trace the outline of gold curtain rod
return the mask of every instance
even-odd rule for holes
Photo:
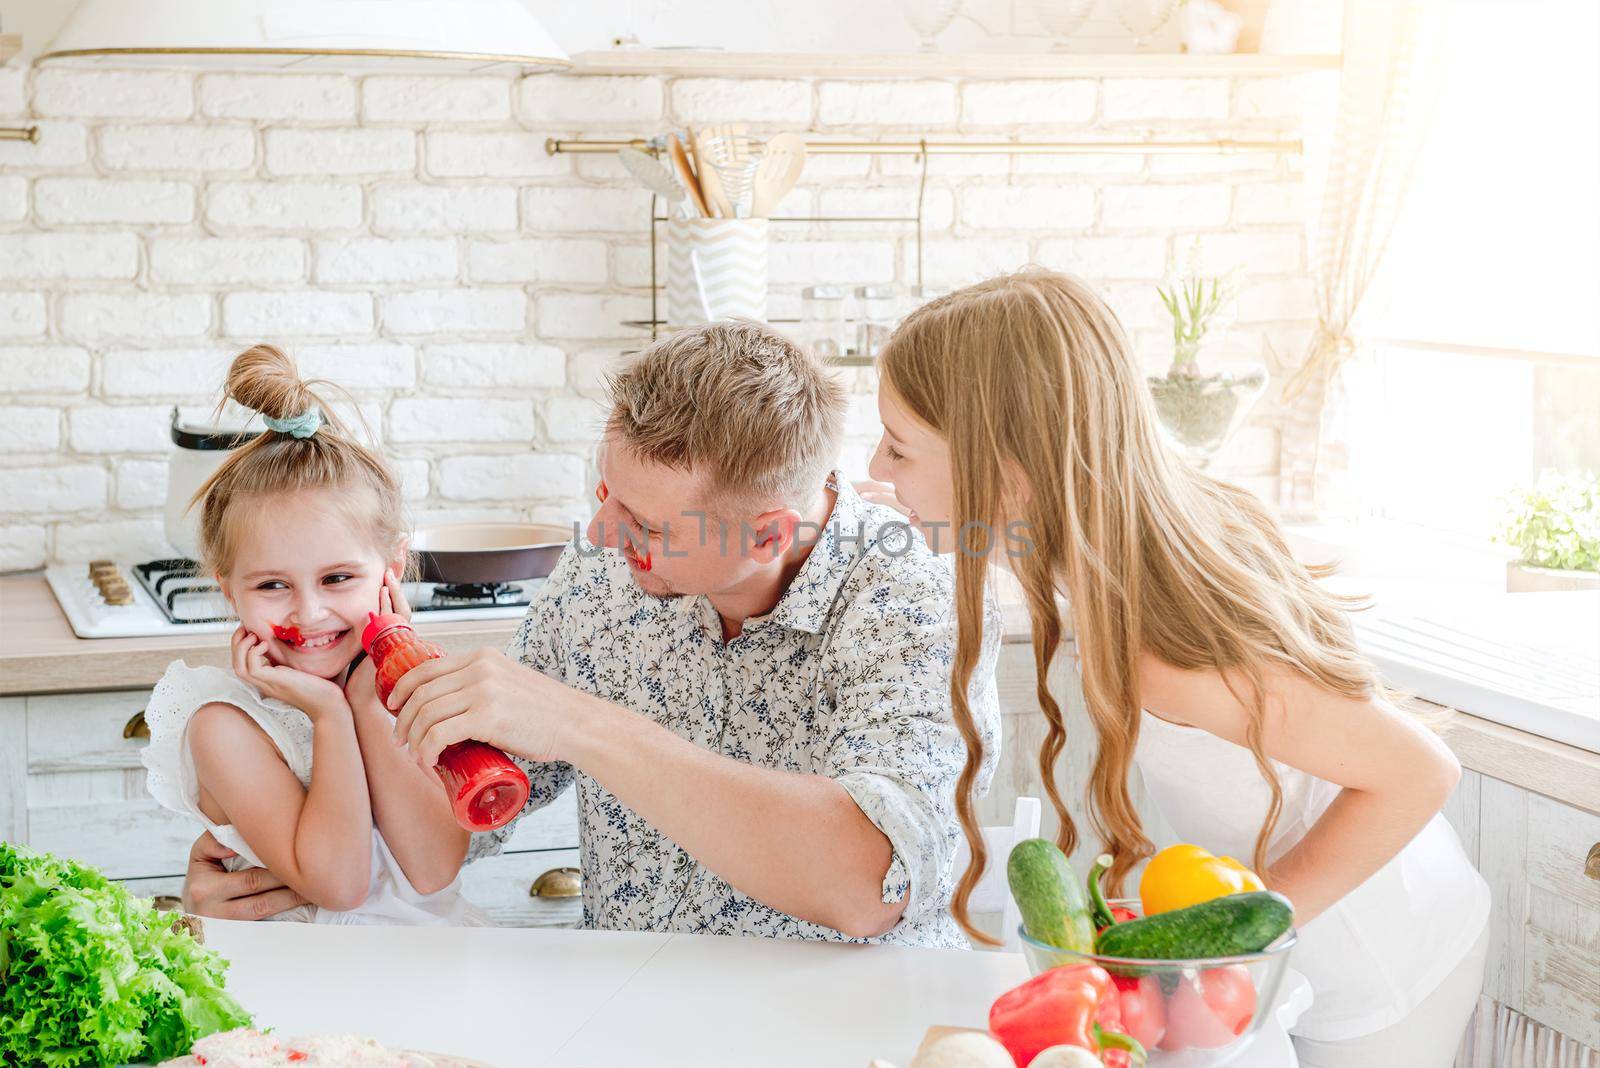
[[[1186,141],[1110,141],[1076,140],[1015,142],[1009,141],[870,141],[808,140],[805,149],[812,154],[930,155],[1031,154],[1185,154],[1255,152],[1299,154],[1303,147],[1300,139],[1256,140],[1210,139]],[[613,153],[624,147],[650,151],[649,141],[639,138],[624,140],[594,140],[549,138],[546,142],[547,155]]]
[[[0,127],[0,141],[25,141],[31,143],[37,143],[39,139],[39,130],[37,126],[29,127]]]

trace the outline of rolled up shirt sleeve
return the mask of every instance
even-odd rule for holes
[[[965,745],[953,719],[948,683],[956,642],[956,625],[950,583],[937,574],[908,580],[888,577],[863,589],[835,635],[827,672],[833,697],[832,733],[821,772],[844,786],[865,816],[887,836],[893,852],[881,889],[884,903],[907,902],[902,921],[948,907],[954,880],[951,868],[960,834],[954,802],[955,784],[966,759]],[[969,692],[969,705],[985,749],[975,792],[986,794],[998,759],[999,717],[994,675],[1000,640],[999,613],[991,607],[986,613],[982,649]]]
[[[506,656],[534,670],[560,680],[564,657],[560,642],[562,615],[578,562],[577,552],[570,544],[547,579],[531,599],[528,610],[517,632],[504,650]],[[491,831],[474,833],[471,837],[466,858],[467,863],[499,854],[523,817],[551,803],[574,782],[575,772],[570,764],[558,761],[534,762],[513,755],[512,759],[529,778],[530,795],[522,810],[508,823]]]

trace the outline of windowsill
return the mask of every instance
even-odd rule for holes
[[[1340,572],[1329,580],[1329,585],[1340,592],[1370,594],[1383,608],[1404,611],[1435,609],[1440,602],[1492,597],[1505,594],[1506,564],[1514,556],[1508,550],[1452,533],[1392,520],[1370,519],[1359,521],[1288,525],[1284,532],[1296,557],[1307,563],[1339,562]]]
[[[1508,550],[1417,525],[1383,520],[1358,522],[1292,525],[1285,530],[1291,548],[1304,563],[1340,562],[1340,572],[1326,581],[1331,590],[1371,597],[1376,618],[1445,621],[1463,633],[1502,643],[1509,657],[1517,645],[1566,656],[1586,657],[1600,644],[1600,595],[1589,593],[1506,593]],[[1592,811],[1600,811],[1600,756],[1592,739],[1600,735],[1600,722],[1593,709],[1558,716],[1550,738],[1538,726],[1552,722],[1507,700],[1444,696],[1448,693],[1468,694],[1473,687],[1434,680],[1434,690],[1400,681],[1401,687],[1461,713],[1445,734],[1464,766]]]

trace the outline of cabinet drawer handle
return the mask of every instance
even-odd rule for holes
[[[1596,842],[1588,851],[1585,866],[1585,874],[1592,879],[1600,880],[1600,842]]]
[[[140,710],[129,719],[123,728],[122,735],[123,739],[150,739],[150,731],[146,722],[144,710]]]
[[[561,867],[544,872],[536,878],[530,888],[529,895],[550,898],[564,898],[577,896],[581,889],[581,873],[578,868],[568,867]]]

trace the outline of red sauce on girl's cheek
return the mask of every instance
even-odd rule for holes
[[[279,641],[298,646],[303,641],[303,637],[297,626],[283,626],[275,624],[271,628],[274,637]]]

